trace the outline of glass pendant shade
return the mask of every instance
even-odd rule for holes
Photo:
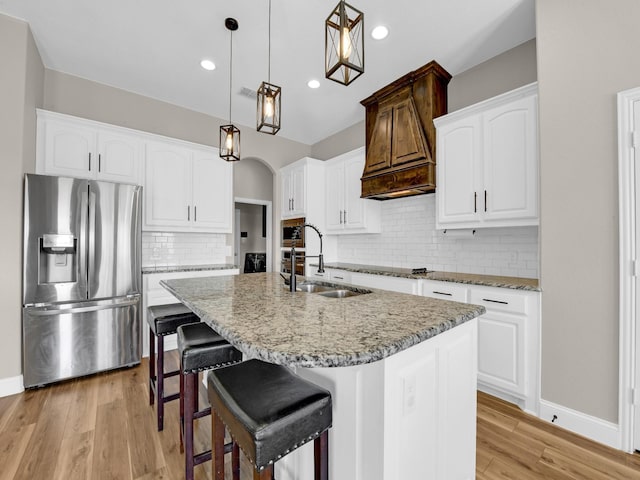
[[[220,157],[229,162],[240,160],[240,130],[232,124],[227,125],[220,126],[220,134],[219,153]]]
[[[364,72],[364,13],[341,0],[325,21],[325,76],[329,79],[347,86]]]
[[[275,85],[266,82],[262,82],[257,92],[257,131],[274,135],[280,130],[281,94],[281,88]]]

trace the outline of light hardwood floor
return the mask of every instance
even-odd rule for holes
[[[148,405],[147,382],[147,364],[144,360],[141,366],[88,377],[0,399],[0,480],[26,479],[33,480],[111,479],[124,480],[183,479],[183,458],[179,451],[178,402],[166,404],[165,430],[157,433],[155,426],[155,410]],[[640,479],[640,456],[624,454],[570,433],[525,414],[516,407],[484,394],[478,394],[477,480],[509,479],[513,480],[556,479],[561,480]],[[209,442],[209,418],[204,418],[196,429],[196,447],[204,449]],[[196,479],[209,479],[211,474],[210,463],[195,467]],[[251,478],[249,466],[243,461],[243,478]],[[174,367],[178,357],[172,352],[167,361]],[[169,388],[176,388],[176,378],[169,380]],[[201,398],[205,399],[205,390],[201,388]]]

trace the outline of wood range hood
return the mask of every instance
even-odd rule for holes
[[[366,161],[362,179],[362,198],[384,200],[434,192],[436,187],[435,178],[436,158],[435,154],[436,134],[433,119],[447,113],[447,86],[452,76],[436,62],[432,61],[422,67],[407,74],[361,101],[366,110]]]

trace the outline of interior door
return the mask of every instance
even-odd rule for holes
[[[640,159],[640,148],[635,147],[634,150],[634,163],[635,169],[634,173],[635,183],[635,242],[633,256],[638,262],[638,252],[640,252],[640,173],[637,166]],[[635,284],[635,297],[636,301],[635,310],[635,348],[636,352],[635,361],[635,389],[638,393],[640,386],[640,319],[638,313],[640,310],[640,283],[636,273]],[[634,398],[634,413],[633,417],[634,421],[633,429],[634,435],[634,449],[640,451],[640,402]],[[633,136],[637,138],[640,134],[640,100],[633,103]]]

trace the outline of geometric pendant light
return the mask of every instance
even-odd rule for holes
[[[233,18],[226,18],[225,23],[226,28],[230,31],[230,62],[229,85],[229,124],[220,126],[219,154],[221,158],[227,161],[240,161],[240,130],[232,124],[231,119],[232,78],[233,38],[233,31],[238,30],[238,22]]]
[[[364,13],[341,0],[331,13],[325,22],[325,77],[347,86],[364,72]]]
[[[281,126],[280,119],[281,121],[281,88],[270,83],[270,58],[271,50],[270,46],[271,38],[271,0],[269,1],[268,56],[268,78],[267,82],[262,82],[257,91],[257,131],[260,132],[274,135],[280,130]]]

